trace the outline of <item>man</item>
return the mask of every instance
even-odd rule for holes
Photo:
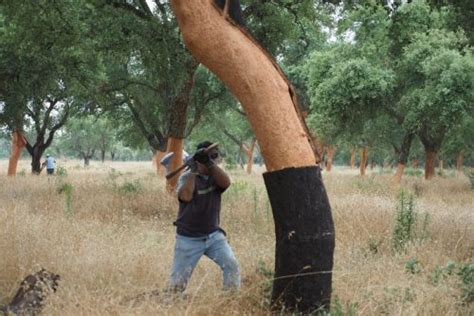
[[[43,167],[46,166],[47,174],[50,175],[54,174],[55,165],[56,161],[55,161],[54,157],[53,157],[48,154],[46,155],[46,159],[43,163]]]
[[[226,238],[225,233],[219,226],[221,203],[221,195],[231,184],[230,178],[216,163],[219,159],[219,153],[217,147],[207,150],[213,144],[207,141],[200,143],[197,147],[197,152],[185,162],[190,169],[179,178],[177,189],[179,204],[179,211],[178,218],[174,223],[177,227],[177,231],[172,272],[170,277],[169,286],[171,290],[180,292],[184,291],[194,269],[202,255],[205,255],[219,265],[223,272],[223,289],[228,290],[238,290],[240,286],[240,271],[238,262]]]

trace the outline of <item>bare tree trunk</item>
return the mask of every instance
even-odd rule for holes
[[[309,138],[298,114],[299,109],[295,99],[296,94],[279,67],[268,53],[243,29],[224,18],[225,14],[216,8],[212,0],[173,0],[172,5],[186,44],[191,53],[223,81],[242,104],[259,143],[268,172],[263,175],[272,207],[275,224],[276,243],[275,262],[275,279],[273,285],[272,299],[273,307],[279,310],[284,307],[287,312],[293,310],[306,313],[319,309],[328,308],[330,304],[334,247],[335,243],[333,222],[329,203]]]
[[[361,176],[365,176],[366,172],[367,159],[368,151],[368,147],[366,146],[360,149],[360,174]]]
[[[87,167],[90,165],[90,157],[86,155],[84,158],[84,166]]]
[[[350,162],[351,170],[355,169],[356,159],[356,149],[353,147],[351,147],[351,155]]]
[[[445,160],[441,159],[439,161],[439,174],[441,174],[441,176],[444,172],[444,161]]]
[[[23,149],[26,145],[26,141],[24,137],[21,132],[15,130],[12,134],[12,144],[11,155],[9,161],[8,172],[8,176],[15,176],[19,159],[21,155],[21,153]]]
[[[252,141],[251,145],[247,152],[247,166],[246,170],[247,174],[251,174],[252,173],[253,161],[253,157],[257,140],[255,137]]]
[[[183,144],[184,140],[181,138],[168,137],[168,145],[167,152],[175,152],[171,159],[168,168],[170,173],[171,172],[181,166],[183,162]],[[173,192],[175,190],[177,182],[181,173],[167,180],[167,188],[169,192]]]
[[[163,157],[166,153],[167,152],[158,151],[158,149],[155,153],[153,160],[153,164],[155,165],[156,169],[158,175],[163,176],[165,175],[165,169],[164,167],[160,162]]]
[[[432,179],[435,175],[435,162],[437,153],[436,152],[431,150],[427,150],[426,152],[425,169],[425,179],[427,180]]]
[[[398,163],[397,170],[394,176],[394,180],[396,183],[400,183],[401,181],[402,176],[405,168],[405,165],[401,163]]]
[[[329,173],[332,170],[333,160],[335,152],[335,146],[331,145],[330,144],[327,148],[327,158],[326,169]]]
[[[456,159],[456,170],[461,173],[464,160],[464,150],[461,150],[458,154],[458,155]]]
[[[105,161],[105,155],[106,151],[105,150],[101,150],[101,160],[103,164]]]

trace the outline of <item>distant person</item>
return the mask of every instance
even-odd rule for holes
[[[50,175],[54,174],[56,161],[55,160],[51,155],[47,154],[46,156],[46,160],[44,161],[42,165],[43,167],[46,166],[47,174]]]
[[[206,149],[213,143],[209,142],[202,142],[197,147],[196,153],[188,158],[186,162],[189,170],[180,176],[177,187],[179,206],[179,213],[174,224],[177,228],[176,233],[176,240],[172,270],[168,286],[168,290],[179,293],[184,291],[195,267],[201,257],[205,255],[216,263],[221,269],[223,273],[223,290],[237,291],[240,287],[240,273],[239,264],[227,240],[224,230],[220,228],[221,195],[230,186],[231,181],[226,172],[216,164],[220,159],[217,147]]]
[[[166,170],[166,174],[170,173],[173,170],[169,170],[169,167],[171,159],[174,155],[174,152],[170,152],[161,158],[160,163],[165,169]],[[183,150],[183,162],[184,164],[189,156],[189,155],[186,151]]]

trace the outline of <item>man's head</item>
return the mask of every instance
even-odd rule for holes
[[[215,163],[219,163],[220,161],[220,155],[217,146],[208,151],[209,158],[215,162]],[[213,143],[209,141],[204,141],[200,143],[199,143],[196,148],[197,150],[204,149],[205,149],[212,145]],[[198,163],[198,169],[200,173],[204,174],[208,174],[208,168],[204,165],[200,163]]]

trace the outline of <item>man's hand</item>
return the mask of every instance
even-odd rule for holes
[[[198,171],[198,166],[196,161],[193,156],[191,156],[187,158],[185,164],[186,165],[189,167],[190,172],[195,173],[199,172]]]
[[[206,149],[202,148],[198,150],[197,150],[195,154],[193,156],[194,160],[202,164],[203,164],[209,168],[214,165],[214,161],[209,157],[209,154]]]

